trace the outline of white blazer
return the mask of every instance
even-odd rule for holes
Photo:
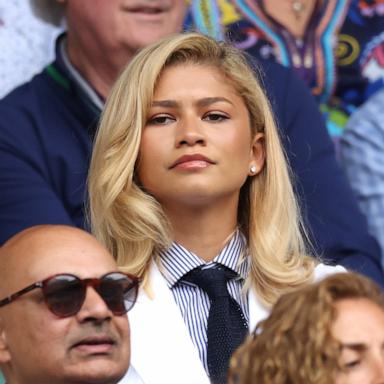
[[[149,286],[152,292],[150,298],[144,289],[139,290],[138,298],[134,307],[129,313],[129,318],[131,333],[131,365],[129,371],[120,383],[129,384],[210,384],[209,379],[190,336],[171,291],[168,287],[165,280],[154,263],[152,263],[149,274]],[[257,323],[267,317],[269,310],[261,304],[254,291],[250,290],[248,295],[249,309],[249,328],[253,331]],[[339,272],[345,272],[344,268],[340,266],[333,267],[320,264],[315,268],[315,282],[331,274]]]

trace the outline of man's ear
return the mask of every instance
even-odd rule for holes
[[[8,363],[11,359],[10,351],[9,350],[7,340],[6,332],[3,320],[0,315],[0,364]]]

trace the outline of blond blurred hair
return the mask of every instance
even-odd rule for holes
[[[122,73],[111,92],[102,116],[94,147],[89,176],[90,218],[94,234],[110,251],[124,270],[145,277],[152,259],[156,260],[159,251],[168,248],[172,241],[172,232],[170,224],[159,203],[136,184],[135,167],[138,158],[141,136],[159,77],[166,68],[178,65],[190,64],[214,68],[226,78],[242,98],[248,110],[253,135],[260,132],[264,134],[266,160],[263,170],[257,176],[249,177],[241,189],[238,214],[238,226],[247,239],[251,264],[251,272],[246,286],[253,285],[262,301],[270,305],[284,292],[311,280],[315,261],[308,257],[303,236],[304,232],[287,165],[269,103],[244,54],[230,45],[196,33],[187,33],[166,38],[142,50]]]

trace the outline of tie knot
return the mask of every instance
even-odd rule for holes
[[[198,267],[188,273],[184,276],[182,280],[185,281],[190,282],[196,285],[206,292],[211,300],[216,299],[220,297],[230,297],[227,287],[227,282],[232,278],[236,276],[236,274],[228,269],[224,267],[211,268],[203,269],[200,267]]]

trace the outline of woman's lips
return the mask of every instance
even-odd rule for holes
[[[200,154],[196,154],[192,155],[185,155],[179,158],[171,165],[170,169],[176,169],[174,168],[187,170],[196,169],[203,169],[208,167],[213,164],[215,164],[215,162],[208,158]]]

